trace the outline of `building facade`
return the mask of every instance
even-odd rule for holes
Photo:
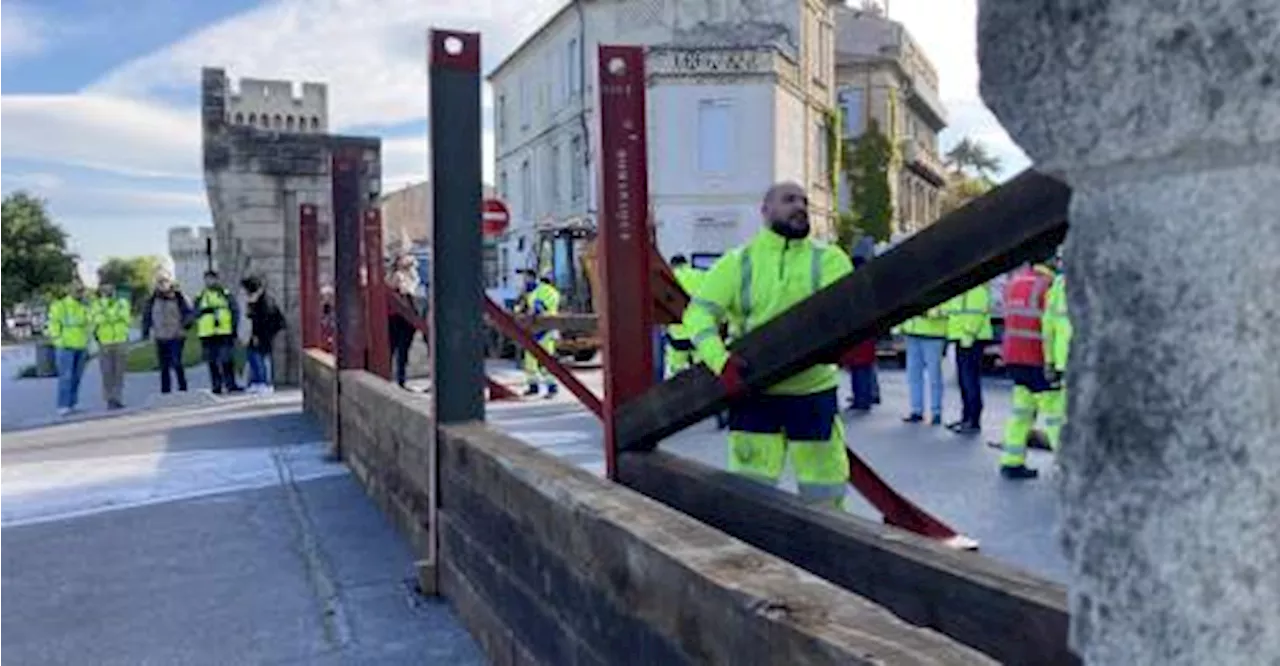
[[[938,98],[938,74],[927,56],[902,25],[874,12],[841,7],[834,11],[838,35],[835,46],[837,98],[842,120],[841,135],[846,142],[858,139],[872,122],[888,137],[895,148],[889,179],[894,201],[893,231],[896,235],[913,233],[937,220],[948,175],[938,150],[938,135],[947,125],[946,110]],[[851,204],[847,175],[841,173],[840,208],[847,211]]]
[[[532,265],[537,227],[594,222],[599,203],[598,178],[599,129],[596,52],[600,43],[647,45],[649,182],[652,214],[662,254],[721,251],[748,238],[758,229],[760,197],[777,180],[794,180],[809,187],[816,226],[822,234],[831,231],[832,179],[827,125],[834,105],[833,14],[828,0],[573,0],[525,41],[488,76],[494,95],[497,192],[513,212],[511,230],[497,243],[497,278],[503,284],[515,269]]]
[[[172,277],[189,296],[193,296],[203,288],[203,274],[211,267],[217,271],[217,246],[213,227],[175,227],[168,230],[168,248],[173,267]]]

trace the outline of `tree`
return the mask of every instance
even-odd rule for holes
[[[986,146],[978,141],[965,137],[946,153],[946,160],[953,170],[965,172],[981,177],[989,178],[1001,169],[1002,164],[999,159],[990,153]]]
[[[6,196],[0,204],[2,223],[2,287],[3,307],[6,312],[16,305],[38,298],[46,298],[67,286],[75,279],[77,256],[67,249],[67,233],[51,219],[47,211],[46,202],[23,191],[17,191]]]
[[[136,311],[146,299],[157,276],[163,265],[162,259],[155,256],[140,256],[127,258],[110,257],[98,270],[98,279],[100,284],[109,283],[114,285],[119,289],[127,291],[132,305]]]
[[[874,119],[869,119],[865,132],[852,142],[846,174],[850,186],[851,202],[851,215],[848,219],[841,217],[839,231],[843,232],[846,225],[852,226],[850,241],[859,232],[870,235],[878,242],[887,241],[892,233],[893,201],[890,185],[890,169],[893,156],[893,144],[880,130]]]
[[[994,182],[984,176],[974,177],[970,176],[961,171],[957,170],[951,173],[944,191],[940,206],[942,216],[962,207],[970,201],[984,194],[995,186]]]

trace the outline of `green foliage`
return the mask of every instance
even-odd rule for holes
[[[852,212],[844,211],[839,214],[836,223],[836,245],[847,253],[851,252],[856,242],[863,234],[862,230],[858,225],[858,221],[856,216]]]
[[[1002,165],[1000,159],[991,154],[984,144],[978,141],[966,137],[956,144],[945,156],[948,163],[954,170],[959,171],[970,177],[975,177],[989,180],[992,175],[1000,171]]]
[[[841,227],[851,224],[863,233],[871,235],[877,242],[888,241],[892,231],[893,203],[889,177],[893,153],[892,143],[880,130],[877,123],[872,118],[862,136],[851,142],[850,157],[846,173],[850,185],[852,221],[840,220]]]
[[[995,186],[994,182],[984,176],[972,177],[959,170],[952,172],[944,192],[940,207],[943,215],[960,208],[970,201],[984,194]]]
[[[158,272],[163,266],[162,260],[155,256],[140,256],[128,258],[110,257],[98,270],[99,284],[113,283],[121,292],[128,292],[135,313],[145,301],[151,290]]]
[[[64,289],[75,279],[77,257],[67,249],[67,233],[50,218],[44,201],[21,191],[5,196],[1,205],[2,227],[2,285],[3,308],[7,311],[14,306],[36,298],[46,298],[56,292]]]

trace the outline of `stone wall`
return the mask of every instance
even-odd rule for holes
[[[912,626],[878,606],[627,489],[591,475],[475,422],[440,429],[439,585],[494,664],[716,663],[721,664],[989,664],[995,662],[930,630]],[[341,421],[344,453],[361,482],[407,532],[419,554],[425,554],[426,519],[421,499],[432,477],[425,454],[432,429],[428,403],[361,371],[343,372]],[[304,374],[307,407],[324,419],[324,376],[332,377],[332,358],[308,352]]]
[[[298,216],[301,203],[312,203],[318,207],[321,284],[333,282],[331,182],[330,168],[333,151],[341,146],[353,146],[363,153],[371,191],[378,189],[380,150],[379,139],[276,131],[252,126],[238,126],[228,122],[229,82],[222,69],[204,69],[202,82],[203,160],[207,195],[214,222],[218,264],[224,283],[238,292],[239,279],[250,274],[261,276],[287,316],[288,328],[277,341],[274,368],[276,383],[291,384],[301,380],[298,278]]]

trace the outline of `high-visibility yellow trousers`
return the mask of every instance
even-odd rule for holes
[[[748,399],[730,410],[728,468],[731,472],[768,485],[775,485],[780,478],[789,456],[796,476],[800,499],[809,504],[843,508],[850,470],[843,425],[836,411],[835,392],[831,391],[827,409],[827,393],[810,396],[761,396]]]
[[[531,388],[543,383],[549,388],[556,386],[556,378],[543,367],[532,353],[525,351],[523,358],[523,369],[527,383]],[[538,342],[539,346],[554,358],[556,351],[556,338],[549,336]]]
[[[1026,459],[1027,440],[1040,416],[1044,417],[1044,432],[1051,448],[1056,451],[1059,444],[1061,430],[1065,420],[1066,401],[1064,388],[1060,386],[1043,390],[1032,390],[1041,387],[1032,382],[1019,382],[1015,375],[1015,385],[1013,389],[1011,414],[1005,424],[1000,465],[1006,467],[1015,467],[1025,465]]]

